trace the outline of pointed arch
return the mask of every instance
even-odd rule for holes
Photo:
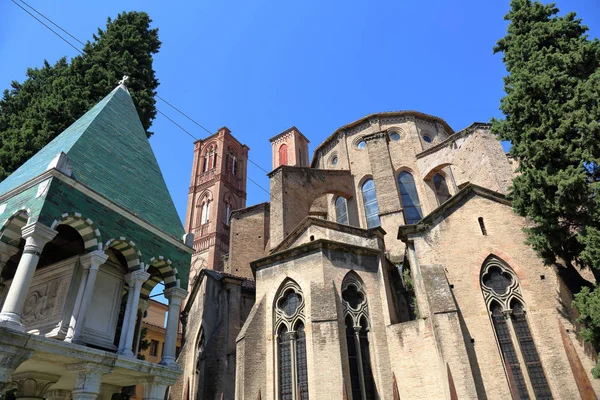
[[[0,241],[7,244],[12,245],[17,245],[22,236],[21,229],[28,224],[31,213],[29,209],[22,208],[14,212],[10,217],[5,220],[0,228]]]
[[[136,246],[135,243],[129,240],[124,237],[117,238],[119,239],[114,238],[107,241],[104,247],[106,249],[112,248],[118,251],[123,254],[127,263],[127,267],[129,271],[134,271],[138,270],[143,269],[144,265],[141,261],[142,254]]]
[[[509,386],[523,398],[552,398],[551,392],[526,318],[525,303],[520,288],[519,278],[512,268],[502,260],[494,255],[489,255],[485,260],[481,268],[480,279],[482,292],[490,317],[507,375]]]
[[[81,236],[84,242],[85,251],[90,252],[103,249],[101,232],[96,227],[94,223],[91,219],[83,217],[80,213],[63,213],[60,218],[56,220],[52,223],[51,228],[54,229],[59,225],[67,225],[75,229]]]
[[[277,361],[277,391],[279,399],[300,400],[308,400],[308,378],[307,367],[304,306],[305,308],[304,296],[299,285],[290,278],[286,278],[277,290],[274,300],[274,343],[276,347]]]
[[[370,321],[369,323],[368,303],[363,281],[355,271],[352,270],[347,273],[342,282],[341,291],[342,302],[344,311],[344,319],[346,330],[346,342],[348,350],[348,362],[351,373],[351,386],[353,395],[353,399],[362,400],[374,400],[376,396],[375,383],[371,366],[369,339]]]

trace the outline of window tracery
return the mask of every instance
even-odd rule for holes
[[[368,334],[369,330],[369,319],[368,306],[365,292],[362,283],[358,277],[354,272],[350,272],[344,279],[342,286],[342,300],[346,330],[346,335],[352,392],[352,398],[356,400],[371,400],[376,398],[375,391],[375,385],[371,365]]]
[[[348,224],[347,202],[345,198],[338,196],[335,201],[335,206],[336,222],[340,223],[341,224]]]
[[[372,228],[380,226],[379,212],[378,207],[378,203],[376,195],[375,185],[373,179],[367,179],[362,186],[362,193],[365,212],[365,216],[367,221],[367,228]]]
[[[275,328],[277,348],[278,375],[278,399],[283,400],[308,400],[308,383],[305,334],[304,325],[304,313],[305,303],[301,290],[295,282],[288,280],[283,285],[275,302]]]
[[[406,224],[414,224],[418,222],[422,219],[422,212],[414,178],[412,174],[406,171],[401,171],[397,178],[405,220]]]
[[[512,376],[516,388],[521,398],[551,399],[552,397],[533,338],[527,321],[523,298],[520,288],[518,278],[512,269],[498,258],[491,256],[484,264],[481,275],[481,285],[483,294],[491,319],[507,373]]]

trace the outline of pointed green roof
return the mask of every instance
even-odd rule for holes
[[[10,176],[0,183],[0,194],[4,194],[43,173],[47,168],[49,163],[61,152],[66,153],[72,163],[72,178],[88,187],[164,232],[178,239],[184,234],[184,230],[145,132],[132,99],[127,89],[121,85],[114,90],[101,101],[15,171]]]

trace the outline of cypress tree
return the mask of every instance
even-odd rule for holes
[[[124,74],[129,76],[128,86],[148,137],[152,135],[149,129],[156,113],[154,95],[158,84],[153,67],[153,55],[157,53],[161,44],[158,38],[158,28],[150,28],[151,20],[146,12],[122,12],[114,21],[109,18],[105,30],[99,29],[92,41],[85,44],[82,55],[76,56],[69,62],[63,57],[53,65],[45,61],[41,68],[28,68],[24,83],[13,81],[10,90],[5,90],[0,103],[0,180],[5,178],[111,91]]]
[[[512,142],[510,154],[519,161],[518,175],[513,181],[511,195],[515,212],[531,219],[535,226],[527,229],[528,242],[547,263],[563,262],[569,267],[590,267],[598,280],[600,276],[600,199],[598,195],[600,148],[600,42],[596,39],[590,40],[586,34],[587,28],[573,12],[560,16],[554,4],[543,4],[529,0],[512,0],[510,12],[504,18],[510,22],[506,36],[497,42],[494,53],[501,52],[508,74],[504,79],[505,97],[500,101],[504,119],[492,121],[492,129],[502,139]]]
[[[570,276],[579,276],[577,268],[590,268],[596,279],[596,283],[600,282],[600,199],[598,195],[600,172],[600,42],[596,39],[590,40],[586,34],[588,29],[573,12],[560,16],[555,5],[528,0],[512,0],[510,12],[504,18],[510,22],[507,35],[498,42],[493,52],[501,52],[508,74],[504,79],[505,97],[500,101],[504,119],[492,121],[492,130],[502,139],[512,142],[510,154],[519,161],[518,174],[513,181],[510,195],[516,212],[532,221],[534,226],[526,229],[527,241],[548,264],[565,264]],[[583,323],[582,335],[599,350],[600,346],[600,289],[596,286],[595,290],[585,287],[576,295],[572,305],[579,311],[578,321]],[[600,363],[591,371],[595,377],[600,377]]]

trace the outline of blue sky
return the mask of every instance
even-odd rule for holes
[[[250,158],[267,170],[271,169],[269,138],[295,124],[311,141],[311,151],[336,128],[373,112],[413,109],[444,118],[457,131],[476,121],[487,122],[492,117],[501,117],[498,109],[505,72],[500,55],[492,55],[492,46],[505,34],[507,23],[502,19],[509,6],[509,0],[397,1],[230,1],[121,1],[29,0],[30,4],[81,40],[89,40],[98,27],[104,27],[108,16],[114,17],[122,10],[143,10],[148,12],[159,29],[162,48],[155,58],[155,69],[160,82],[159,95],[183,110],[212,131],[227,125],[239,140],[250,147]],[[27,67],[40,66],[45,58],[52,63],[62,56],[74,57],[76,52],[10,1],[1,1],[0,6],[0,88],[7,88],[12,80],[22,81]],[[193,153],[192,139],[159,115],[154,123],[151,142],[180,216],[184,219]],[[560,12],[575,11],[591,29],[590,34],[597,37],[600,30],[600,8],[597,0],[558,0]],[[159,101],[157,106],[198,137],[206,136],[204,132]],[[265,191],[248,181],[248,205],[268,200]],[[269,186],[264,172],[250,164],[248,176],[265,188]]]

